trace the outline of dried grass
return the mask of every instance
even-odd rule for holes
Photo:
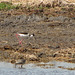
[[[23,4],[21,5],[26,6],[31,5],[29,6],[39,5],[41,3],[46,4],[44,5],[49,4],[52,6],[53,3],[59,4],[59,1],[61,1],[63,3],[68,3],[66,2],[71,3],[69,2],[74,3],[75,3],[75,0],[4,0],[0,0],[0,2],[4,1],[11,2],[15,5],[19,4],[17,5]]]

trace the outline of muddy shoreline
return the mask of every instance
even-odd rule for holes
[[[75,27],[75,11],[74,7],[54,7],[56,8],[44,9],[36,9],[38,10],[22,8],[17,9],[13,9],[6,11],[0,11],[0,60],[7,61],[11,62],[12,61],[19,59],[21,57],[28,60],[28,62],[35,61],[39,62],[44,61],[42,62],[47,62],[51,60],[58,60],[62,61],[71,62],[75,63]],[[34,38],[30,38],[26,39],[23,40],[23,46],[19,45],[16,36],[17,31],[18,32],[27,32],[35,35]]]

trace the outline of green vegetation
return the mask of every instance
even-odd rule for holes
[[[10,3],[6,2],[2,2],[1,4],[0,2],[0,10],[4,10],[4,9],[8,10],[16,8],[18,6],[15,6]]]

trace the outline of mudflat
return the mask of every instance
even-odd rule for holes
[[[5,60],[10,62],[12,60],[19,59],[21,57],[25,58],[29,61],[35,61],[39,62],[43,61],[46,62],[52,60],[56,60],[67,61],[75,63],[75,7],[68,7],[64,6],[66,7],[59,7],[44,9],[27,9],[23,7],[23,8],[16,9],[12,9],[7,11],[3,10],[0,11],[0,60]],[[24,38],[23,43],[22,41],[23,46],[21,46],[18,42],[18,41],[16,37],[16,33],[18,32],[23,32],[32,34],[36,35],[32,38]],[[22,39],[21,37],[20,39]]]

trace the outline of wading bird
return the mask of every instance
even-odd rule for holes
[[[22,45],[23,47],[22,42],[24,38],[33,37],[34,35],[35,34],[30,35],[29,33],[18,33],[17,32],[16,37],[18,40],[20,45],[21,43],[21,47]],[[20,37],[21,38],[22,37],[21,41],[19,38]]]
[[[18,59],[20,60],[16,60],[15,63],[15,69],[17,65],[21,65],[20,69],[21,68],[23,68],[24,63],[25,65],[26,60],[24,59]]]

